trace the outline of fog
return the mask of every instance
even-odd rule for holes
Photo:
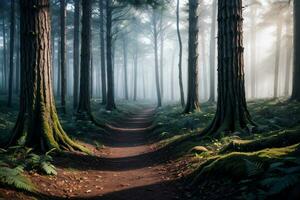
[[[154,41],[157,36],[158,59],[160,82],[163,103],[179,102],[180,94],[178,77],[179,47],[176,29],[176,2],[172,1],[161,11],[155,11],[151,9],[138,9],[131,7],[113,10],[113,55],[114,77],[115,96],[117,100],[125,99],[125,74],[124,49],[127,55],[128,96],[130,100],[134,99],[135,78],[135,63],[137,67],[136,75],[137,79],[137,100],[156,101],[155,76],[155,56]],[[292,55],[293,28],[292,15],[292,4],[288,1],[244,0],[244,32],[246,96],[248,100],[256,98],[265,98],[287,96],[291,93]],[[215,50],[215,81],[217,74],[217,33],[212,37],[212,19],[213,5],[211,0],[202,0],[199,7],[199,34],[198,41],[199,65],[199,95],[202,102],[207,101],[210,97],[210,87],[211,83],[210,70],[213,65],[211,61],[211,52]],[[100,25],[98,4],[94,2],[92,20],[92,66],[91,89],[93,99],[101,99],[101,94]],[[59,101],[60,85],[59,61],[60,54],[59,50],[60,44],[59,25],[60,21],[59,12],[59,5],[58,1],[52,1],[51,9],[52,13],[52,46],[54,91]],[[67,35],[66,46],[67,69],[66,73],[68,100],[73,97],[73,46],[74,12],[73,2],[69,1],[67,6],[66,23],[66,31]],[[1,79],[0,88],[3,93],[7,85],[7,78],[5,78],[4,56],[6,56],[6,63],[8,67],[9,49],[9,10],[2,13],[0,37],[0,58],[1,64],[0,75]],[[184,93],[187,94],[188,32],[188,23],[187,2],[183,0],[180,3],[180,28],[183,44],[183,57],[182,64]],[[4,31],[6,35],[6,49],[4,49]],[[157,16],[156,24],[153,24],[153,15]],[[215,46],[211,46],[211,38],[215,39]],[[156,26],[158,34],[154,36],[154,26]],[[16,89],[19,81],[14,81]],[[17,52],[14,59],[18,59]],[[217,91],[217,83],[214,90]],[[19,67],[15,66],[18,72]],[[15,80],[19,73],[16,73]],[[279,76],[277,81],[276,74]],[[19,21],[19,15],[16,20]]]

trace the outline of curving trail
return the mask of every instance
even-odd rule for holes
[[[94,155],[85,155],[77,153],[70,153],[56,158],[54,163],[58,170],[58,175],[52,178],[37,175],[33,177],[33,182],[38,185],[43,197],[40,199],[70,199],[77,200],[81,199],[92,200],[164,200],[168,200],[181,199],[177,188],[178,184],[168,170],[166,169],[170,167],[160,161],[161,155],[156,150],[154,145],[148,143],[147,136],[152,130],[152,121],[155,113],[155,109],[144,109],[133,115],[114,123],[113,125],[109,125],[109,130],[110,135],[104,143],[106,148],[96,151]],[[95,148],[90,145],[91,148]]]

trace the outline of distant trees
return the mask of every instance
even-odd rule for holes
[[[296,0],[294,2],[294,64],[293,83],[293,87],[291,99],[294,100],[300,101],[300,57],[299,58],[300,50],[300,2]]]
[[[253,124],[249,113],[247,107],[245,96],[244,73],[244,62],[243,58],[244,54],[243,41],[243,25],[242,4],[242,0],[233,1],[223,0],[219,0],[218,3],[218,74],[218,94],[217,109],[214,120],[208,128],[203,131],[203,134],[210,134],[215,135],[224,131],[228,132],[241,131],[247,130],[248,124]]]
[[[28,0],[24,1],[20,1],[21,13],[21,24],[20,28],[21,38],[21,86],[20,109],[18,116],[17,121],[13,130],[12,137],[10,141],[10,145],[24,145],[35,148],[36,150],[47,151],[55,148],[59,150],[78,150],[87,151],[85,148],[72,141],[65,133],[59,121],[56,110],[52,89],[51,64],[51,44],[50,31],[49,0]]]
[[[199,3],[197,2],[199,1],[189,0],[189,31],[188,52],[188,90],[187,101],[186,106],[184,112],[187,113],[200,110],[199,100],[198,79],[198,35],[199,31],[198,24],[198,14],[197,12]]]

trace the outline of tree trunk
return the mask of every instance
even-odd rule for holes
[[[128,89],[128,81],[127,62],[128,64],[127,59],[127,40],[125,34],[123,37],[123,53],[124,69],[124,83],[125,91],[124,89],[125,95],[125,100],[129,100]]]
[[[293,87],[291,99],[293,100],[300,101],[300,57],[299,58],[300,50],[300,2],[295,0],[294,3],[294,57],[294,63],[293,82]]]
[[[18,40],[17,45],[17,47],[16,52],[17,50],[16,63],[16,90],[15,88],[16,94],[20,95],[19,94],[20,90],[20,72],[21,68],[20,63],[20,43]]]
[[[172,58],[171,63],[172,61],[171,68],[171,79],[170,77],[171,84],[170,82],[171,90],[171,101],[174,101],[174,68],[175,58],[175,54],[177,50],[175,47],[172,55]]]
[[[208,86],[207,71],[206,54],[205,36],[205,35],[204,31],[202,34],[201,41],[202,51],[203,67],[203,86],[204,92],[203,90],[204,98],[205,100],[208,96]]]
[[[105,2],[104,0],[100,0],[99,2],[100,16],[100,49],[101,69],[101,76],[102,94],[102,104],[105,105],[107,100],[107,96],[106,81],[106,73],[105,56],[105,42],[104,37],[105,39],[104,32],[104,2]]]
[[[61,69],[60,65],[61,55],[60,57],[61,51],[59,47],[59,40],[58,38],[57,45],[57,97],[60,97],[61,91]]]
[[[157,24],[158,18],[157,14],[155,10],[153,10],[153,14],[152,18],[153,22],[154,45],[155,63],[155,80],[156,84],[157,102],[157,107],[161,107],[162,106],[161,97],[160,89],[159,72],[158,55],[158,41]]]
[[[275,64],[274,81],[274,96],[272,97],[276,98],[278,97],[278,93],[279,77],[279,66],[280,62],[281,48],[282,28],[282,21],[280,18],[277,23],[277,34],[276,47]]]
[[[177,0],[176,17],[176,21],[177,33],[179,45],[179,62],[178,66],[179,70],[179,80],[180,94],[180,98],[182,107],[184,107],[185,103],[184,97],[184,93],[182,77],[182,41],[180,31],[180,23],[179,6],[179,0]]]
[[[92,100],[93,96],[93,89],[94,91],[93,85],[94,79],[93,81],[94,77],[94,73],[93,58],[93,54],[91,50],[90,68],[91,68],[90,71],[90,97]]]
[[[225,0],[219,0],[218,7],[218,64],[218,98],[217,109],[214,120],[208,128],[204,130],[203,134],[210,134],[215,136],[224,131],[229,132],[242,131],[247,130],[249,124],[253,125],[249,112],[248,112],[245,95],[244,76],[244,63],[243,32],[242,0],[231,1]]]
[[[112,60],[113,59],[112,54],[112,13],[111,0],[106,0],[106,25],[106,40],[107,46],[106,50],[107,56],[107,95],[106,110],[112,110],[116,109],[114,93],[114,72]]]
[[[189,30],[188,51],[188,90],[187,103],[185,108],[184,113],[188,113],[196,111],[200,111],[199,101],[198,80],[198,35],[199,31],[198,26],[198,16],[197,12],[199,3],[198,2],[198,1],[193,0],[189,0]]]
[[[161,92],[161,98],[163,101],[164,95],[164,38],[163,21],[163,10],[161,10],[160,17],[160,76]]]
[[[3,12],[3,14],[2,28],[3,32],[3,61],[4,77],[4,87],[6,91],[7,88],[7,57],[6,42],[6,35],[5,20],[5,16]]]
[[[286,67],[285,82],[284,95],[287,96],[290,94],[289,87],[290,89],[290,78],[291,70],[292,52],[292,37],[291,32],[292,34],[291,27],[291,21],[289,18],[286,23],[286,35],[287,33],[286,40],[287,49],[286,54]]]
[[[137,66],[138,68],[138,50],[137,43],[135,48],[134,63],[134,96],[133,100],[136,101],[137,99],[137,79],[138,75],[137,74],[138,70]]]
[[[89,115],[91,111],[90,102],[90,80],[91,48],[91,24],[92,2],[90,1],[86,1],[82,0],[82,21],[81,42],[82,40],[81,49],[80,70],[81,70],[80,75],[80,87],[79,100],[78,113],[88,114]]]
[[[49,12],[49,0],[28,0],[24,1],[20,1],[21,11],[21,63],[22,67],[21,72],[21,87],[20,110],[16,124],[14,128],[11,140],[9,145],[25,145],[43,151],[47,151],[54,148],[61,150],[77,150],[88,151],[88,150],[72,141],[65,133],[59,121],[56,110],[55,105],[52,88],[51,69],[51,47],[50,32],[51,30]]]
[[[80,54],[80,49],[79,51],[80,42],[80,0],[75,0],[74,21],[74,29],[73,48],[74,46],[73,53],[73,67],[74,65],[73,74],[73,107],[75,110],[78,106],[78,103],[79,81],[80,76],[79,78]]]
[[[60,45],[61,52],[60,56],[61,56],[60,62],[61,78],[61,104],[62,110],[65,114],[66,111],[66,107],[65,109],[66,103],[66,91],[67,87],[66,76],[66,3],[65,1],[67,0],[60,0],[60,27],[61,47]]]
[[[14,50],[15,26],[15,1],[13,0],[11,0],[11,4],[10,29],[10,55],[9,78],[8,98],[8,104],[7,102],[8,107],[11,107],[12,105],[13,86],[14,68]]]
[[[210,42],[210,96],[209,101],[211,102],[215,102],[215,69],[216,63],[215,65],[216,55],[216,28],[217,16],[218,4],[218,0],[213,0],[212,12],[211,31],[210,37],[211,35]]]
[[[257,39],[256,34],[256,8],[253,6],[252,5],[251,11],[252,15],[251,24],[251,41],[250,45],[251,49],[251,63],[250,67],[251,73],[250,71],[251,81],[251,95],[250,95],[252,99],[254,99],[256,95],[256,37]]]

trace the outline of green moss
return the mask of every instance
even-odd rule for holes
[[[201,179],[205,179],[205,177],[220,177],[224,178],[225,177],[236,180],[240,180],[247,177],[249,174],[247,161],[250,161],[254,163],[261,164],[262,168],[266,168],[273,162],[278,161],[283,158],[294,155],[299,147],[299,144],[294,145],[282,148],[275,148],[265,149],[260,151],[247,153],[245,152],[234,152],[223,155],[219,155],[209,159],[199,167],[198,171],[197,176],[194,181],[198,181],[201,176]]]

